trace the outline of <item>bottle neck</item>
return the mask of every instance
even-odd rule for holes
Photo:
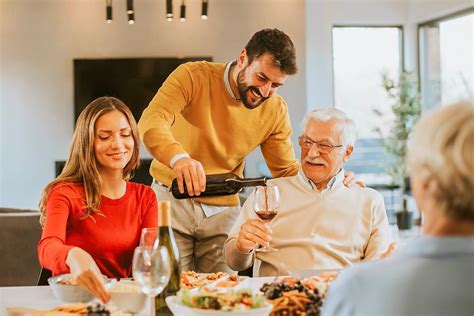
[[[158,227],[170,227],[171,225],[171,221],[170,206],[169,201],[165,201],[161,202],[161,200],[158,205]]]

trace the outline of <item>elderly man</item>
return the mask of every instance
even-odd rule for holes
[[[357,186],[347,187],[343,185],[343,165],[352,154],[356,137],[355,124],[342,111],[332,108],[315,110],[307,115],[303,124],[304,134],[300,137],[301,155],[301,169],[296,176],[269,180],[268,186],[278,186],[281,197],[278,215],[269,224],[257,219],[253,207],[254,193],[250,195],[245,204],[224,245],[224,254],[226,262],[233,270],[244,270],[251,266],[255,258],[254,275],[264,276],[288,274],[288,270],[341,268],[367,259],[378,258],[389,245],[389,226],[382,196],[374,190]],[[260,245],[266,246],[270,244],[279,251],[254,251]]]

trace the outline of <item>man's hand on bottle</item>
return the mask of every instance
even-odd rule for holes
[[[241,226],[238,237],[236,242],[236,246],[239,251],[246,253],[248,253],[255,248],[255,245],[268,246],[271,239],[271,234],[272,232],[268,225],[268,224],[256,219],[249,219]]]
[[[206,185],[206,178],[204,170],[202,164],[198,161],[188,157],[179,159],[174,165],[173,169],[176,175],[177,180],[178,184],[178,188],[180,193],[184,193],[184,184],[186,184],[186,188],[190,196],[199,196],[201,192],[205,191]]]

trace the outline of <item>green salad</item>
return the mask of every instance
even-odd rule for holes
[[[203,287],[198,291],[191,291],[187,289],[183,289],[178,292],[178,301],[184,305],[194,308],[230,311],[245,310],[264,307],[267,303],[265,298],[262,294],[253,295],[251,289],[244,289],[236,291],[220,292]]]

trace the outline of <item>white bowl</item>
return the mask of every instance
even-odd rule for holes
[[[166,299],[166,303],[175,316],[218,316],[216,315],[225,316],[231,315],[244,316],[268,316],[270,313],[273,307],[270,303],[267,302],[264,307],[258,308],[239,311],[232,311],[210,310],[196,308],[192,308],[182,304],[178,301],[177,296],[168,296]]]
[[[60,281],[65,281],[71,278],[71,274],[63,274],[57,276],[48,278],[48,282],[56,298],[62,301],[69,302],[88,302],[94,298],[92,294],[85,289],[77,285],[71,285],[61,284]]]
[[[114,280],[106,285],[111,297],[110,302],[121,311],[129,313],[137,313],[142,310],[146,303],[147,296],[140,291],[140,287],[135,281],[127,280],[120,280],[118,283]]]

